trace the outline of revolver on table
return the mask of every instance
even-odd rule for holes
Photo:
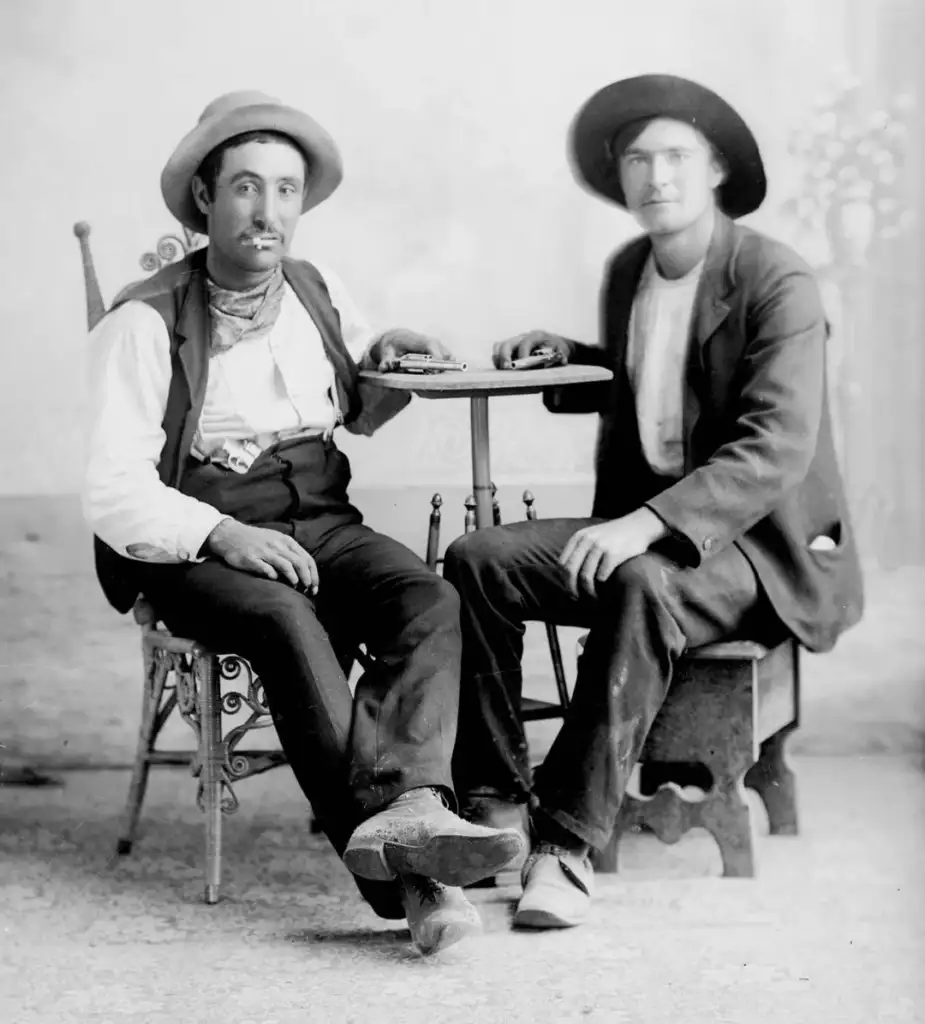
[[[406,353],[400,357],[393,368],[393,372],[428,374],[450,371],[465,371],[468,363],[450,359],[441,359],[428,353]]]
[[[509,368],[516,370],[539,369],[561,364],[561,358],[556,349],[548,346],[543,346],[536,349],[528,356],[512,360]]]

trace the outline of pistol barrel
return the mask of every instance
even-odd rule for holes
[[[425,353],[407,353],[399,358],[396,369],[408,372],[432,372],[463,371],[467,370],[467,363],[462,361],[442,359],[437,358]]]
[[[522,370],[543,368],[558,364],[559,360],[559,355],[554,349],[548,348],[541,348],[534,351],[531,355],[511,361],[511,368],[515,370]]]

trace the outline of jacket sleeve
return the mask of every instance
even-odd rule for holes
[[[169,341],[163,319],[145,303],[129,301],[104,317],[90,336],[92,358],[90,387],[93,422],[82,495],[83,514],[96,535],[120,554],[141,561],[176,562],[201,560],[197,554],[208,535],[225,516],[212,507],[163,484],[156,470],[165,438],[162,424],[171,376]]]
[[[773,266],[765,272],[747,311],[747,340],[735,378],[738,393],[729,410],[727,436],[707,462],[646,503],[673,531],[688,540],[689,564],[696,566],[705,558],[722,551],[778,505],[785,494],[804,479],[814,455],[822,408],[825,346],[828,330],[817,285],[808,268]]]

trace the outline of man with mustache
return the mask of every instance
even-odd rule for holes
[[[477,532],[452,543],[444,571],[462,597],[463,675],[454,779],[471,820],[533,829],[534,848],[522,869],[524,888],[514,923],[543,929],[579,924],[590,911],[593,875],[588,852],[607,843],[634,764],[671,683],[673,665],[686,649],[733,637],[776,643],[791,635],[811,651],[826,651],[862,614],[862,581],[831,438],[823,377],[827,326],[813,274],[791,249],[735,222],[760,206],[767,186],[755,137],[723,99],[695,83],[667,75],[646,75],[606,86],[585,104],[574,124],[570,143],[579,176],[594,192],[630,211],[645,232],[612,257],[602,290],[603,346],[595,347],[539,330],[496,345],[495,362],[500,368],[544,345],[555,349],[561,361],[606,366],[615,376],[599,393],[601,418],[592,518],[534,521]],[[532,779],[519,707],[524,623],[530,619],[591,628],[566,719],[543,765]]]
[[[373,334],[335,275],[287,256],[300,216],[326,199],[341,182],[341,160],[333,139],[311,117],[261,93],[241,92],[216,98],[177,147],[161,174],[166,206],[186,227],[209,236],[208,246],[123,292],[94,332],[99,354],[95,419],[84,491],[85,513],[96,535],[98,573],[109,600],[124,612],[142,591],[171,631],[249,659],[261,678],[284,751],[319,823],[381,917],[407,918],[416,948],[430,953],[480,929],[479,917],[460,888],[501,868],[523,850],[520,833],[472,824],[456,815],[450,768],[458,704],[460,645],[457,593],[406,547],[367,528],[347,497],[350,467],[331,436],[339,425],[370,434],[408,401],[363,388],[357,367],[387,369],[402,352],[450,356],[440,343],[405,329]],[[361,642],[375,659],[351,695],[344,672]]]

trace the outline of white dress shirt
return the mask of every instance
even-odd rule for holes
[[[105,317],[91,333],[91,404],[94,414],[82,499],[85,516],[96,534],[119,553],[145,561],[173,562],[195,560],[204,541],[225,514],[162,483],[156,471],[165,439],[162,425],[171,377],[170,346],[166,325],[158,313],[143,301],[129,301]],[[266,337],[243,341],[210,358],[206,393],[193,449],[200,458],[218,452],[226,444],[248,441],[263,449],[281,438],[332,431],[339,421],[333,370],[314,321],[287,283],[277,322]],[[358,365],[376,335],[358,311],[338,278],[327,269],[322,274],[340,319],[343,342]],[[348,429],[369,435],[407,404],[407,395],[361,386],[364,412]]]
[[[680,479],[684,470],[683,433],[683,402],[685,370],[690,341],[692,313],[703,265],[702,261],[682,278],[666,279],[658,272],[654,256],[650,256],[642,274],[632,308],[627,349],[627,369],[634,392],[640,439],[645,457],[656,473]]]

